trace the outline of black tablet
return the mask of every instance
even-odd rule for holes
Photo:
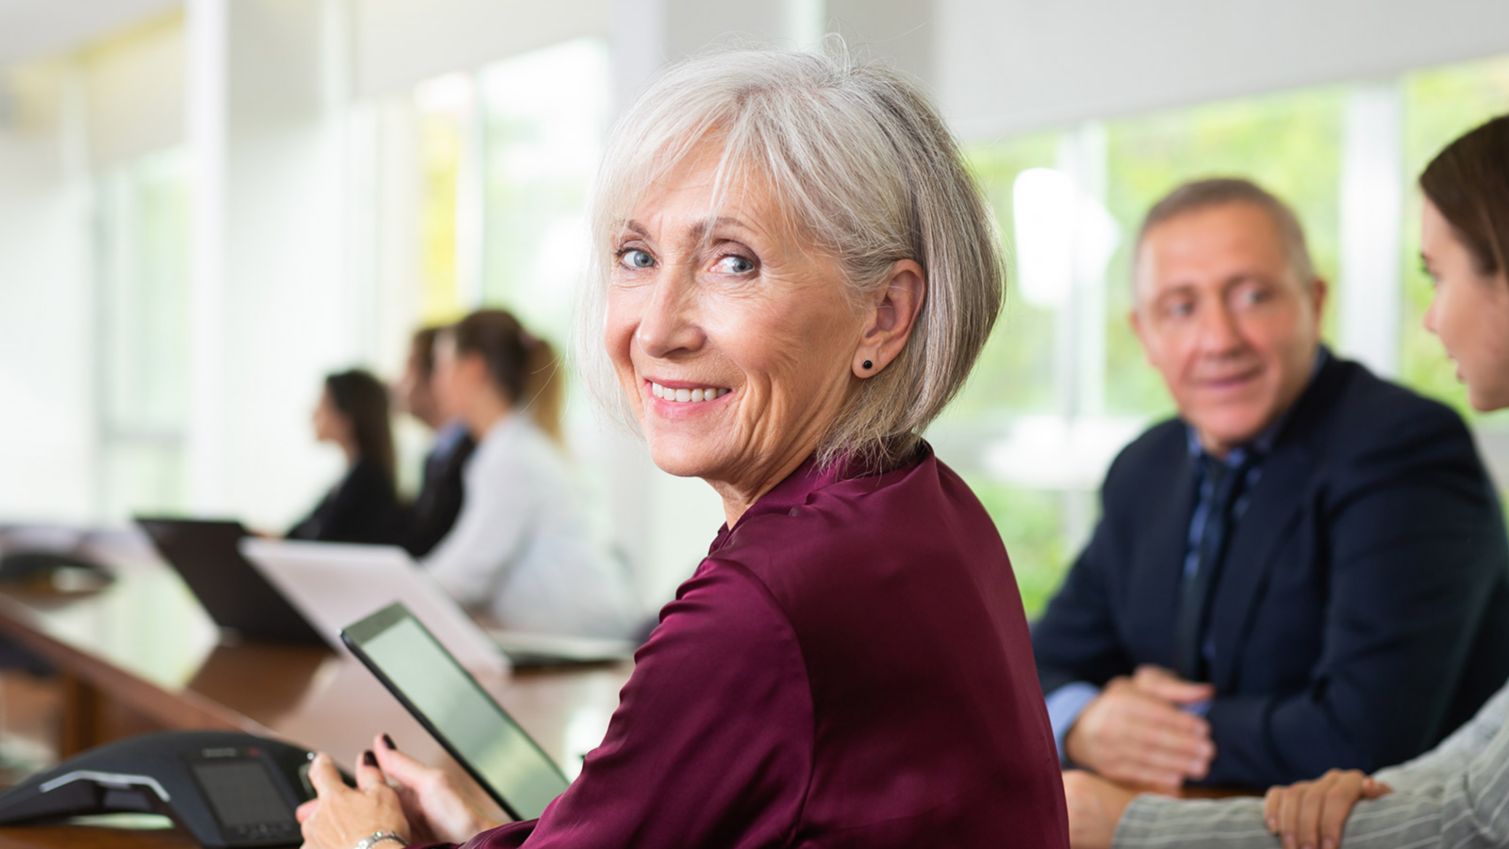
[[[342,630],[341,639],[434,738],[449,752],[510,816],[520,820],[535,819],[570,783],[559,767],[401,603],[394,603]]]

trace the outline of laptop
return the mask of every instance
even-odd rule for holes
[[[339,634],[347,647],[498,804],[515,820],[529,820],[539,817],[547,805],[570,785],[562,770],[457,661],[436,638],[402,603],[394,603],[346,627]]]
[[[134,520],[148,536],[159,553],[179,574],[216,625],[245,641],[319,645],[323,640],[313,625],[254,567],[239,553],[238,544],[249,533],[237,521],[140,516]]]
[[[510,667],[509,659],[444,590],[420,571],[405,551],[397,547],[248,538],[241,542],[240,551],[287,597],[314,626],[320,637],[339,652],[345,649],[339,633],[344,626],[399,600],[409,605],[418,619],[437,634],[440,641],[466,668],[486,674],[506,674]]]
[[[413,561],[409,554],[399,547],[273,540],[247,539],[240,550],[294,603],[332,645],[340,648],[339,632],[342,626],[396,601],[404,601],[466,668],[487,673],[507,669],[509,665],[524,667],[613,662],[631,659],[637,646],[630,641],[483,629]]]

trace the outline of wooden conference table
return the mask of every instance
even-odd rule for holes
[[[114,583],[97,591],[80,593],[0,590],[0,631],[47,659],[59,672],[64,697],[58,744],[62,757],[134,733],[166,729],[229,729],[272,736],[329,753],[348,769],[377,732],[389,732],[402,750],[463,776],[460,769],[357,660],[325,649],[251,644],[219,645],[217,632],[177,575],[150,556],[139,554],[108,558],[118,577]],[[573,777],[579,769],[581,756],[600,741],[632,664],[627,663],[583,668],[516,672],[510,677],[486,678],[481,682]],[[159,818],[141,818],[127,825],[106,818],[58,825],[0,827],[0,848],[111,846],[125,849],[197,846],[186,834]]]

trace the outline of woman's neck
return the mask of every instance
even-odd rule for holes
[[[464,418],[468,429],[474,439],[480,442],[492,428],[509,416],[512,408],[510,404],[491,393],[483,393],[476,398]]]
[[[756,474],[748,476],[740,475],[737,480],[711,480],[707,481],[722,499],[727,527],[732,528],[750,507],[799,468],[816,451],[816,443],[795,443],[778,461],[770,464]]]

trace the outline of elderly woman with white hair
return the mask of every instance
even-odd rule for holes
[[[602,343],[620,394],[659,468],[676,475],[701,477],[721,496],[727,521],[640,651],[603,743],[586,758],[580,777],[536,821],[490,827],[437,772],[410,760],[381,735],[356,767],[357,789],[346,788],[326,755],[310,771],[320,799],[301,810],[308,847],[343,849],[380,834],[375,844],[465,840],[468,847],[954,847],[1066,847],[1067,831],[1057,754],[1035,674],[1028,631],[1011,567],[993,522],[961,479],[936,458],[920,434],[964,382],[999,313],[1004,283],[990,216],[939,116],[910,85],[882,69],[801,53],[735,52],[684,62],[654,83],[616,128],[600,175],[594,221]]]

